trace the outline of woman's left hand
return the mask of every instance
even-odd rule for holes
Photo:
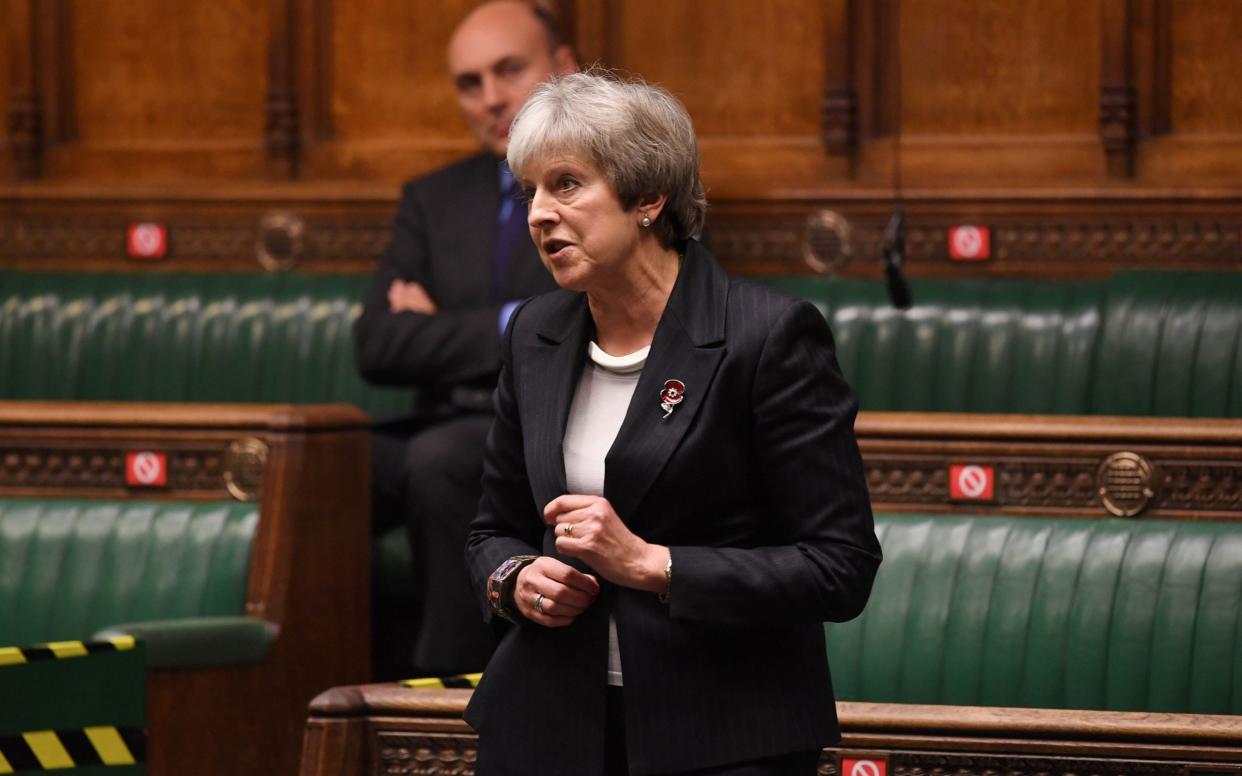
[[[653,592],[665,592],[667,582],[664,571],[670,558],[667,547],[646,542],[630,531],[616,513],[607,499],[596,496],[569,494],[556,498],[544,508],[544,521],[555,529],[557,552],[583,561],[610,582],[623,586]]]

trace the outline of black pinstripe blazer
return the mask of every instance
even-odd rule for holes
[[[838,732],[821,622],[854,618],[864,607],[880,558],[861,461],[852,428],[858,402],[837,367],[830,331],[815,307],[763,286],[729,279],[703,247],[691,241],[619,435],[606,458],[605,495],[630,529],[646,540],[672,547],[671,603],[662,605],[654,594],[604,584],[599,601],[568,628],[549,629],[524,620],[505,635],[465,716],[480,734],[479,776],[503,774],[586,776],[601,772],[608,612],[616,617],[624,675],[628,749],[632,773],[683,770],[819,747],[837,741]],[[553,534],[541,521],[542,506],[567,491],[561,441],[593,328],[584,294],[559,291],[532,299],[514,316],[506,340],[483,478],[484,493],[465,553],[482,598],[486,577],[507,557],[525,553],[556,554]],[[665,421],[659,394],[666,379],[685,383],[685,399]]]

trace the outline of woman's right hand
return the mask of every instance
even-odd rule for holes
[[[552,557],[541,556],[520,571],[514,591],[514,603],[523,616],[532,621],[548,627],[561,627],[569,625],[597,599],[600,588],[597,580]]]

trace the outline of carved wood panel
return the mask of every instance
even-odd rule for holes
[[[843,271],[874,275],[873,246],[892,199],[895,138],[909,206],[911,274],[1101,275],[1123,266],[1237,267],[1242,236],[1236,215],[1242,188],[1242,98],[1233,84],[1242,68],[1242,6],[1232,0],[1049,0],[1020,4],[1004,0],[794,0],[671,4],[648,0],[541,0],[559,8],[585,56],[662,83],[685,100],[699,128],[715,248],[735,270],[803,271],[805,218],[824,206],[840,210],[854,223],[855,261]],[[0,261],[118,259],[123,244],[104,232],[158,214],[189,180],[205,188],[203,213],[189,215],[173,246],[202,267],[252,261],[255,223],[289,199],[335,203],[331,224],[310,227],[306,245],[331,244],[317,256],[349,256],[350,269],[366,268],[378,256],[399,181],[473,151],[445,69],[444,48],[453,27],[477,0],[379,0],[364,4],[332,0],[236,0],[188,6],[171,0],[77,3],[67,0],[7,0],[8,27],[0,39],[0,177],[41,181],[0,191]],[[950,224],[988,216],[993,230],[994,260],[966,267],[947,264],[943,230]],[[284,188],[246,197],[250,211],[235,220],[217,217],[239,187],[263,179],[283,181]],[[54,215],[37,223],[19,214],[27,201],[44,201]],[[341,196],[340,183],[375,185],[376,196]],[[79,185],[104,190],[84,219]],[[110,209],[108,187],[127,189],[132,202]]]
[[[968,3],[937,0],[930,2],[901,2],[897,51],[888,53],[899,60],[903,181],[908,184],[982,182],[1094,179],[1102,172],[1097,136],[1099,21],[1098,4],[1063,0],[1034,4],[990,0]],[[885,178],[885,158],[876,172]]]
[[[261,4],[238,0],[189,5],[171,0],[142,0],[138,2],[74,3],[68,32],[73,56],[74,107],[78,142],[62,148],[51,161],[50,176],[59,178],[108,177],[130,180],[205,177],[217,179],[261,177],[269,26],[268,10]]]
[[[1096,776],[1184,776],[1190,768],[1203,773],[1235,773],[1238,767],[1236,763],[1196,757],[1188,761],[1171,752],[1158,759],[1082,746],[1045,747],[1053,751],[1082,749],[1076,753],[1038,755],[998,751],[996,741],[962,742],[966,751],[944,752],[919,750],[931,741],[925,738],[902,746],[899,736],[890,736],[882,748],[854,751],[831,747],[822,751],[817,770],[818,776],[842,776],[841,759],[868,758],[885,761],[888,773],[899,776],[1078,776],[1085,774]],[[379,729],[371,739],[372,765],[368,773],[374,776],[397,774],[405,776],[474,776],[477,757],[477,735]]]
[[[28,443],[0,440],[0,492],[54,492],[73,497],[113,496],[126,491],[126,453],[148,450],[167,453],[167,486],[139,492],[154,497],[170,496],[226,499],[231,497],[226,482],[226,454],[230,443],[204,444],[166,443],[162,445],[131,443],[122,444],[76,441],[49,443]]]
[[[715,3],[709,12],[695,4],[672,4],[651,0],[615,1],[612,17],[613,65],[666,87],[683,101],[693,117],[700,140],[704,181],[713,196],[741,194],[772,188],[774,170],[785,186],[813,187],[848,178],[848,163],[826,155],[823,136],[826,65],[825,31],[829,25],[824,2],[796,0],[762,3]],[[833,21],[845,21],[847,17],[838,9]]]

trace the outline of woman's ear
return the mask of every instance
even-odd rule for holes
[[[661,193],[641,195],[635,207],[638,211],[640,219],[649,219],[649,222],[643,225],[648,225],[655,222],[658,218],[667,202],[667,195]]]

